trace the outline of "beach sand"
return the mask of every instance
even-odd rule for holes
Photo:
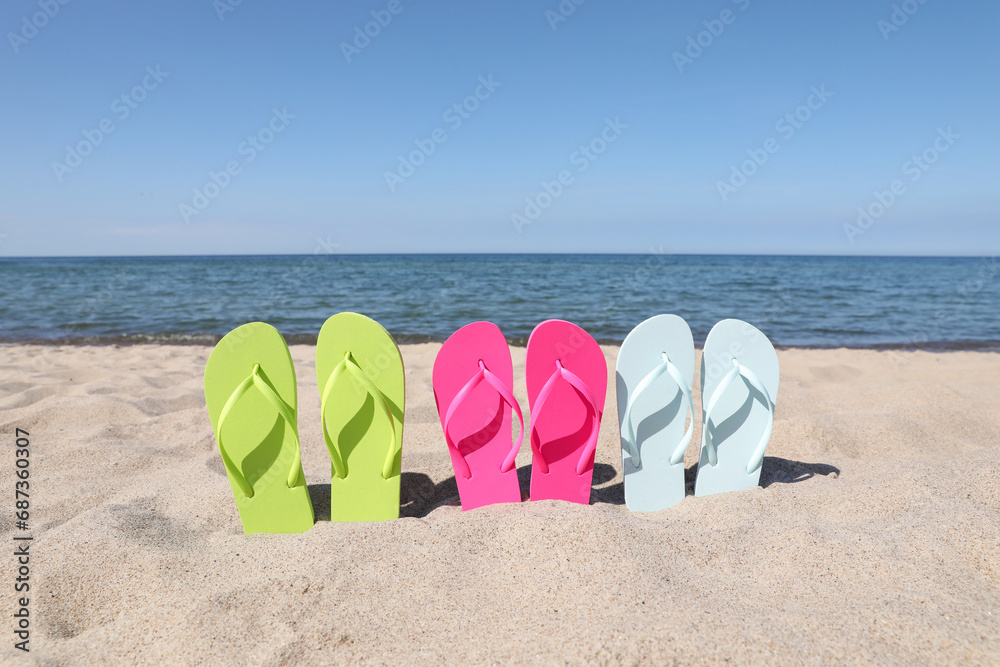
[[[780,350],[782,376],[774,430],[759,489],[701,498],[691,496],[701,424],[687,453],[689,496],[675,508],[652,514],[630,513],[624,505],[613,383],[601,432],[590,507],[548,501],[462,511],[432,395],[431,369],[439,344],[403,345],[407,382],[401,520],[373,524],[329,523],[330,462],[321,437],[312,346],[295,346],[303,465],[319,521],[305,534],[244,536],[204,405],[201,376],[210,348],[194,346],[8,346],[0,348],[0,427],[6,507],[0,514],[3,615],[1,661],[23,664],[24,655],[13,649],[13,520],[14,429],[31,432],[31,654],[36,664],[282,664],[286,663],[503,664],[836,663],[999,664],[1000,648],[1000,354],[976,352],[884,352],[861,350]],[[521,348],[514,348],[515,393],[527,412]],[[526,493],[531,450],[525,445],[517,461]],[[611,370],[618,348],[604,347]]]

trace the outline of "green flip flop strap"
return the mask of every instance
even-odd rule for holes
[[[710,465],[714,467],[718,464],[717,448],[710,433],[709,424],[712,418],[712,412],[726,390],[736,377],[743,377],[764,397],[768,411],[768,421],[758,445],[748,463],[746,470],[747,474],[751,474],[762,466],[763,456],[772,433],[775,404],[766,387],[756,374],[733,357],[732,362],[733,366],[714,391],[708,403],[705,413],[703,433],[703,438]]]
[[[391,477],[395,459],[396,449],[396,431],[395,422],[385,397],[366,373],[352,360],[350,352],[346,352],[344,359],[338,364],[330,375],[325,385],[321,401],[322,423],[325,441],[332,461],[335,474],[343,480],[346,476],[346,467],[339,447],[329,433],[326,419],[328,399],[337,380],[345,370],[359,382],[381,408],[388,421],[392,432],[391,441],[381,474],[384,480]]]
[[[226,450],[223,444],[222,434],[227,418],[238,401],[253,387],[270,403],[289,426],[295,441],[292,464],[287,479],[287,484],[290,489],[297,484],[301,468],[300,457],[300,448],[295,417],[292,408],[284,401],[266,378],[260,374],[260,364],[255,364],[249,376],[235,388],[221,411],[215,435],[225,467],[246,497],[250,498],[254,497],[254,490]]]

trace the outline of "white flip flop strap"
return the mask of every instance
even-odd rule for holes
[[[741,364],[734,357],[732,361],[733,367],[719,384],[709,400],[705,413],[703,433],[703,444],[708,456],[709,464],[714,467],[718,464],[718,458],[717,449],[711,435],[710,423],[712,419],[712,413],[717,404],[734,379],[741,376],[745,378],[765,398],[768,411],[768,421],[761,439],[748,463],[746,473],[750,474],[759,469],[762,464],[764,453],[772,432],[775,403],[761,380],[752,370]]]
[[[628,443],[633,467],[638,468],[642,465],[636,436],[631,417],[631,412],[638,397],[657,379],[665,373],[669,374],[686,400],[690,417],[690,422],[684,436],[671,456],[670,461],[671,465],[675,465],[682,460],[685,451],[693,435],[694,417],[692,394],[680,371],[669,359],[666,353],[662,353],[663,362],[648,373],[636,386],[635,390],[631,393],[622,422],[627,432],[622,434]]]
[[[772,433],[775,404],[764,384],[756,374],[748,368],[740,364],[740,373],[744,377],[764,396],[767,402],[768,414],[768,420],[763,434],[756,449],[747,466],[746,471],[749,475],[761,467],[765,450]]]

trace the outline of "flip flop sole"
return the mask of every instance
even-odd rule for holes
[[[589,505],[593,472],[593,457],[587,462],[582,474],[577,474],[577,464],[584,450],[595,420],[599,427],[607,391],[607,362],[600,347],[590,335],[577,325],[561,320],[548,320],[537,325],[529,338],[526,354],[526,381],[531,413],[531,434],[548,464],[548,473],[542,472],[537,457],[533,457],[530,491],[531,500],[557,499]],[[575,374],[585,383],[594,396],[597,410],[596,415],[586,399],[565,380],[556,380],[539,416],[535,413],[536,400],[543,387],[557,369],[557,360],[566,369]]]
[[[729,319],[718,323],[711,331],[706,340],[702,359],[701,374],[703,416],[703,429],[711,429],[710,435],[717,448],[718,464],[711,466],[703,439],[695,487],[695,496],[701,496],[756,487],[759,483],[761,468],[747,474],[746,469],[767,427],[769,416],[762,397],[749,383],[739,378],[732,382],[719,399],[713,411],[710,424],[704,422],[707,403],[731,368],[734,358],[758,376],[773,400],[777,400],[780,371],[777,355],[773,346],[765,334],[750,324],[739,320]]]
[[[297,436],[269,402],[256,389],[250,389],[233,407],[227,417],[223,434],[226,450],[254,491],[253,497],[247,497],[231,474],[227,471],[245,533],[293,533],[307,531],[314,523],[313,508],[299,462],[298,467],[298,483],[290,489],[287,484],[289,472],[296,458]],[[297,397],[295,372],[287,345],[279,332],[265,323],[255,322],[240,326],[225,336],[214,348],[206,364],[204,380],[206,403],[213,429],[216,430],[223,409],[235,389],[250,376],[255,365],[259,365],[261,373],[296,415]]]
[[[468,395],[452,417],[448,434],[459,451],[448,447],[456,475],[456,480],[463,511],[491,504],[521,502],[516,466],[503,473],[501,468],[513,445],[511,408],[487,382],[481,382]],[[513,366],[508,345],[500,329],[491,322],[475,322],[458,329],[442,346],[435,360],[433,370],[433,388],[440,420],[444,430],[446,414],[456,395],[480,371],[479,360],[511,390],[513,383]],[[461,458],[468,466],[473,476],[467,479],[460,472],[463,468]]]
[[[631,420],[641,459],[639,468],[633,465],[630,446],[623,434],[621,440],[626,505],[631,511],[652,512],[668,508],[683,500],[686,494],[684,460],[672,465],[670,459],[685,435],[688,403],[671,376],[665,372],[645,388],[632,406]],[[680,372],[689,389],[692,385],[695,368],[695,348],[690,328],[683,318],[675,315],[658,315],[644,321],[634,328],[623,342],[618,357],[616,371],[617,403],[620,433],[626,432],[623,422],[629,399],[639,383],[652,371],[662,365],[664,352]]]
[[[343,479],[331,470],[331,521],[380,521],[398,518],[400,505],[401,454],[405,401],[404,368],[400,351],[390,334],[377,322],[359,313],[343,312],[329,318],[322,327],[317,340],[316,359],[317,382],[321,396],[334,369],[349,355],[383,395],[390,409],[395,427],[391,426],[377,401],[359,381],[346,371],[338,377],[327,400],[325,418],[329,436],[334,438],[345,466],[346,475]],[[383,478],[382,471],[391,446],[396,453],[389,479]]]

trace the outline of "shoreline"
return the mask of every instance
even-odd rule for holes
[[[214,347],[223,336],[206,334],[189,337],[166,335],[167,336],[138,334],[134,336],[110,337],[88,337],[49,339],[0,339],[0,348],[23,347],[115,348],[147,345],[177,347]],[[808,345],[786,345],[772,341],[776,350],[786,351],[797,350],[847,350],[889,352],[932,352],[936,353],[967,352],[1000,353],[1000,340],[994,341],[935,341],[916,343],[889,343],[826,345],[822,344]],[[446,339],[432,336],[392,334],[397,345],[443,344]],[[317,337],[311,334],[294,334],[283,336],[288,346],[303,345],[315,346]],[[513,348],[526,348],[527,338],[507,338],[508,345]],[[623,341],[614,339],[596,339],[601,346],[620,347]],[[699,352],[703,349],[703,345],[696,343],[695,347]]]

